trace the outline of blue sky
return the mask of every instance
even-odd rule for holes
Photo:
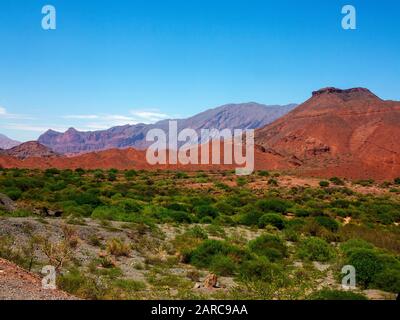
[[[222,104],[254,101],[267,104],[283,104],[306,101],[314,90],[328,86],[345,87],[366,86],[384,99],[400,100],[400,2],[396,0],[351,0],[347,1],[329,0],[282,0],[278,1],[260,0],[79,0],[0,0],[0,132],[19,140],[35,139],[48,128],[64,130],[72,126],[82,130],[94,130],[128,123],[151,122],[167,117],[185,117]],[[45,32],[41,27],[41,8],[47,4],[55,5],[57,12],[57,30]],[[357,30],[342,30],[341,25],[341,8],[346,4],[353,4],[357,10]]]

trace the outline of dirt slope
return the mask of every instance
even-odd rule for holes
[[[8,261],[0,258],[0,300],[76,300],[78,299],[64,292],[57,290],[46,290],[42,288],[41,278],[34,274],[28,272]]]

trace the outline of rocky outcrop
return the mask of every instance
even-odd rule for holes
[[[36,157],[45,158],[51,158],[56,157],[59,155],[47,147],[35,141],[31,141],[29,142],[23,143],[13,148],[6,150],[1,151],[0,154],[6,155],[12,157],[20,159],[24,159]]]

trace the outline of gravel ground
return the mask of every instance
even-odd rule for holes
[[[10,262],[0,258],[0,300],[77,300],[77,298],[58,290],[47,290],[42,288],[41,279],[40,277],[32,273],[26,271]]]

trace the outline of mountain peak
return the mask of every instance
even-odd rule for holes
[[[18,141],[13,140],[6,136],[2,134],[0,134],[0,149],[9,149],[16,146],[20,144],[20,142]]]
[[[330,95],[335,95],[340,97],[346,100],[353,98],[370,98],[379,99],[376,95],[372,93],[369,89],[360,87],[353,88],[347,89],[341,89],[333,87],[327,87],[313,92],[312,95],[314,97]]]

